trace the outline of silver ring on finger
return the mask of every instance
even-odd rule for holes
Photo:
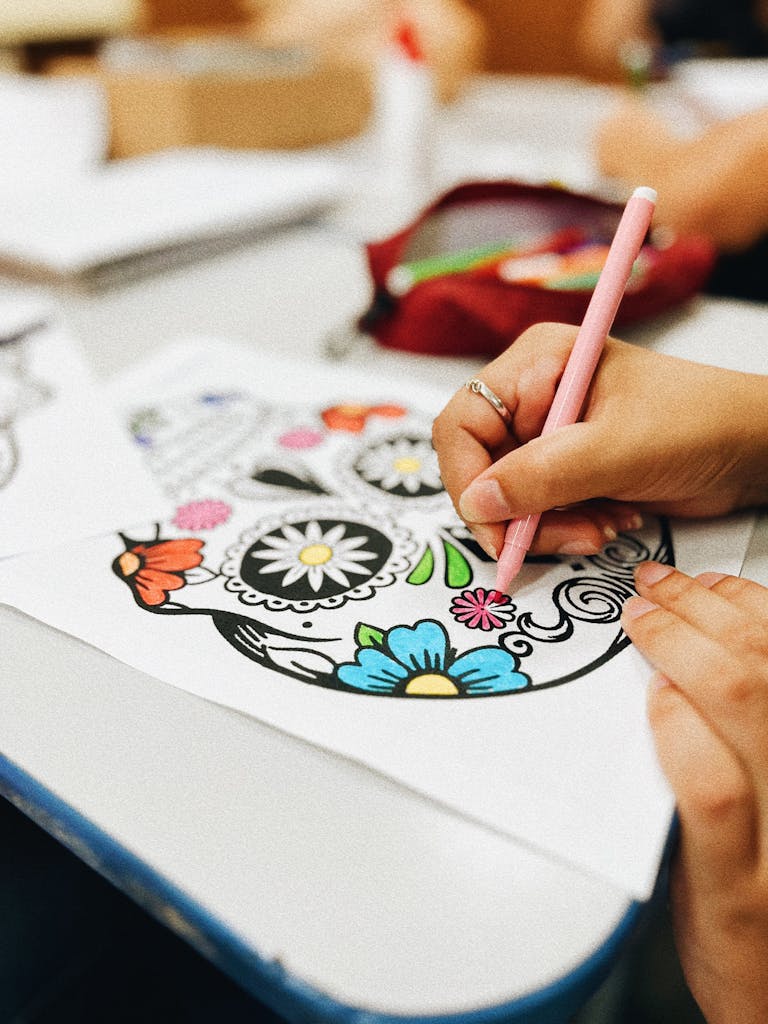
[[[496,394],[479,378],[474,377],[465,382],[465,387],[470,391],[483,397],[493,408],[500,417],[508,430],[512,430],[513,418],[508,408]]]

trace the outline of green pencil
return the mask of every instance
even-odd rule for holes
[[[550,290],[592,290],[595,286],[600,275],[599,271],[560,277],[555,277],[543,283],[544,288]]]
[[[386,280],[387,287],[391,294],[398,296],[406,294],[414,285],[437,276],[462,272],[485,260],[507,253],[511,256],[516,254],[520,243],[508,240],[432,256],[399,264],[392,268],[387,275]]]

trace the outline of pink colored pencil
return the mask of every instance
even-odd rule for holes
[[[596,285],[542,431],[542,435],[577,421],[604,345],[652,219],[657,195],[653,188],[641,187],[636,189],[628,201],[609,250],[605,264]],[[496,590],[505,593],[519,572],[534,537],[540,518],[538,512],[510,522],[507,527],[503,549],[498,560]]]

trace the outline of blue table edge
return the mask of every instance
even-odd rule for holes
[[[611,934],[586,958],[566,974],[538,990],[513,1000],[473,1010],[445,1014],[409,1015],[381,1013],[341,1003],[288,972],[278,960],[266,960],[199,903],[10,760],[0,755],[0,794],[159,921],[181,937],[256,998],[290,1021],[309,1021],[325,1024],[546,1024],[561,1024],[576,1012],[605,979],[624,946],[657,896],[666,890],[666,870],[675,832],[673,827],[654,896],[645,904],[633,900]]]

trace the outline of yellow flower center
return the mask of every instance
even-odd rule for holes
[[[457,687],[451,679],[443,675],[428,673],[413,678],[408,683],[405,690],[406,694],[433,695],[454,695],[459,692]]]
[[[299,559],[304,565],[311,566],[316,566],[325,564],[332,558],[333,552],[331,548],[325,544],[319,543],[308,546],[301,551],[299,555]]]
[[[415,473],[419,471],[421,467],[421,461],[417,458],[408,456],[399,458],[394,461],[394,469],[401,474]]]
[[[338,411],[343,415],[350,416],[356,416],[365,415],[368,410],[368,407],[360,404],[343,404],[337,407]]]
[[[126,551],[118,558],[118,564],[123,575],[126,578],[136,573],[141,566],[141,561],[137,555],[130,551]]]

